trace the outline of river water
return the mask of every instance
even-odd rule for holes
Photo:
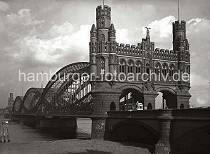
[[[42,131],[38,129],[32,128],[20,123],[9,121],[9,126],[8,124],[10,143],[0,143],[0,154],[148,154],[150,153],[147,148],[138,146],[133,146],[133,145],[109,141],[99,140],[90,140],[91,130],[91,126],[92,122],[91,119],[78,118],[77,121],[77,137],[73,139],[63,137],[63,134],[59,136],[59,134],[56,135],[52,133]]]
[[[16,122],[9,121],[9,134],[10,142],[15,143],[27,143],[35,141],[49,141],[63,139],[63,136],[56,135],[56,137],[54,134],[43,132],[37,129],[29,127],[23,124]],[[77,134],[77,138],[82,139],[86,139],[90,138],[91,130],[91,123],[92,123],[91,119],[82,118],[78,118],[80,119],[77,119],[77,127],[78,125]]]

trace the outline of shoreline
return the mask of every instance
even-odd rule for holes
[[[70,139],[66,140],[62,140],[42,141],[34,141],[27,143],[0,143],[0,152],[4,154],[150,154],[150,153],[146,148],[142,148],[137,146],[128,145],[131,143],[121,143],[109,141],[99,140],[93,140],[73,139]]]

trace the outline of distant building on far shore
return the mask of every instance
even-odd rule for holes
[[[4,112],[4,109],[2,108],[0,108],[0,118],[1,116]]]
[[[10,93],[9,96],[8,100],[8,104],[6,108],[7,109],[9,113],[11,113],[14,101],[14,97],[13,93]]]

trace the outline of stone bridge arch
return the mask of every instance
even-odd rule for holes
[[[147,147],[151,152],[154,151],[155,144],[158,142],[160,136],[158,130],[157,131],[158,125],[158,123],[154,122],[150,122],[148,123],[141,120],[129,119],[108,119],[106,128],[105,137],[106,138],[110,140],[124,142],[122,141],[131,142],[137,142],[141,144],[142,145],[147,145]]]
[[[171,141],[171,149],[172,151],[176,151],[176,153],[183,154],[200,153],[209,153],[210,149],[209,142],[210,144],[210,122],[209,124],[194,128],[192,128],[184,133],[178,137],[174,138],[175,139]]]

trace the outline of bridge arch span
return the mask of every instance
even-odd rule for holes
[[[76,62],[78,63],[73,63],[66,66],[62,68],[58,71],[56,72],[43,90],[43,92],[39,102],[38,112],[49,113],[64,113],[75,114],[72,112],[79,112],[82,110],[87,110],[85,109],[91,110],[90,108],[91,97],[90,93],[91,89],[91,85],[89,81],[90,80],[86,81],[82,79],[81,78],[84,72],[87,76],[90,73],[89,62]]]
[[[43,90],[43,88],[29,88],[25,94],[23,98],[22,106],[21,111],[22,113],[26,113],[33,112],[35,109],[42,94]]]
[[[210,141],[210,124],[200,127],[194,128],[185,132],[185,133],[180,136],[175,138],[175,140],[171,143],[172,151],[176,151],[176,153],[183,154],[200,153],[209,153],[210,149],[209,145]]]
[[[132,119],[125,119],[127,120],[122,120],[112,124],[111,128],[110,135],[111,140],[120,141],[122,141],[137,142],[142,144],[154,146],[158,141],[159,139],[159,132],[158,132],[153,128],[149,125],[141,121]]]
[[[60,82],[64,81],[63,82],[66,80],[60,80],[66,78],[67,78],[69,73],[75,73],[84,68],[88,67],[89,65],[89,63],[87,62],[75,62],[77,63],[72,63],[68,65],[65,66],[59,70],[53,75],[51,79],[47,84],[44,89],[42,95],[42,99],[46,95],[50,88],[59,88],[61,86],[60,83]]]
[[[22,105],[23,105],[23,96],[17,96],[15,99],[14,104],[13,102],[12,113],[20,113]]]

